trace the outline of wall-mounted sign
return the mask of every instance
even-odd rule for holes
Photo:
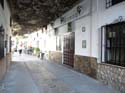
[[[86,0],[85,0],[78,5],[65,14],[60,18],[60,22],[63,23],[72,21],[80,17],[86,16],[90,14],[90,1]]]
[[[82,48],[86,48],[86,40],[82,40]]]

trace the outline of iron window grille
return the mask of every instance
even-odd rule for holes
[[[101,33],[101,61],[106,63],[116,65],[125,67],[125,22],[120,22],[118,23],[112,24],[104,26],[100,29],[102,30]]]
[[[123,1],[125,1],[125,0],[106,0],[106,8],[109,8],[110,7]]]

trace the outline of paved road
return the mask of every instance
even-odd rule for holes
[[[81,74],[61,65],[50,62],[43,60],[41,60],[33,56],[26,55],[24,54],[20,56],[16,53],[13,56],[13,62],[4,80],[3,81],[1,88],[0,93],[118,93],[117,91],[113,90],[113,89],[103,85],[97,81],[88,77],[88,76]]]

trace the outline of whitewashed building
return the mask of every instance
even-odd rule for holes
[[[59,18],[47,26],[47,29],[43,29],[43,33],[46,33],[46,38],[49,37],[46,40],[46,47],[48,46],[47,50],[49,54],[48,58],[53,61],[58,63],[65,64],[66,64],[72,67],[76,70],[80,72],[84,73],[105,83],[110,85],[124,93],[125,91],[125,84],[124,80],[125,76],[125,27],[125,1],[123,0],[82,0],[82,1],[67,12]],[[44,45],[45,41],[43,44]]]
[[[4,75],[7,70],[7,69],[9,66],[10,59],[11,45],[11,15],[10,10],[8,4],[6,0],[0,0],[0,79],[2,79]]]

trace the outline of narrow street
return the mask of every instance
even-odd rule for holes
[[[57,64],[55,63],[49,62],[45,60],[41,60],[33,56],[22,54],[21,57],[18,53],[14,53],[13,56],[12,60],[13,60],[12,64],[3,81],[1,87],[0,93],[119,93],[108,87],[103,85],[97,81],[88,77],[88,76],[81,74],[70,69],[62,65]]]

